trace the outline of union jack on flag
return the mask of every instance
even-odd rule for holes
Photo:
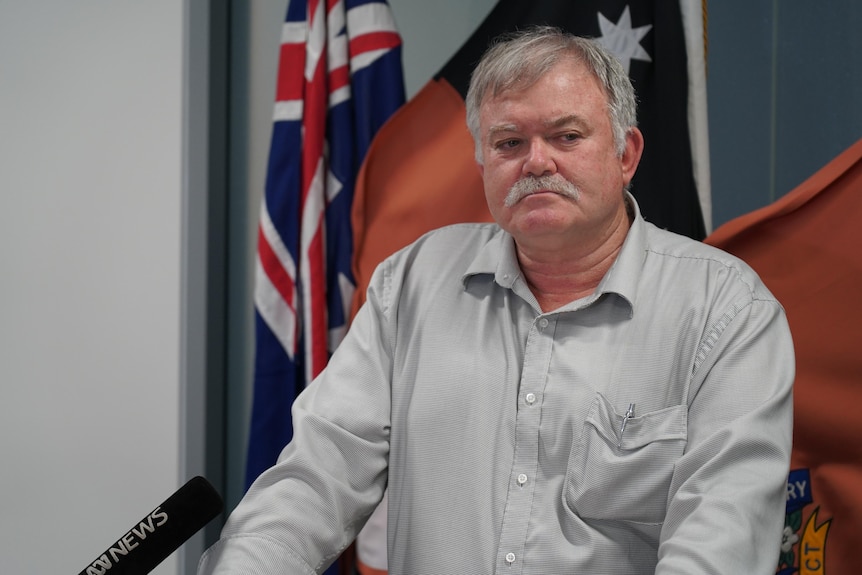
[[[388,4],[383,0],[296,0],[288,2],[286,19],[282,31],[274,119],[265,192],[261,208],[258,236],[255,296],[256,347],[254,394],[246,473],[247,486],[276,459],[293,434],[290,407],[301,389],[321,372],[345,332],[354,288],[351,264],[353,238],[350,221],[355,179],[376,130],[405,102],[400,39]]]

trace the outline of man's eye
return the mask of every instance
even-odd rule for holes
[[[561,136],[561,140],[562,139],[567,142],[572,142],[577,141],[580,137],[580,135],[576,133],[566,133]]]
[[[516,147],[520,144],[520,140],[516,139],[506,139],[508,140],[503,140],[498,143],[496,147],[499,149],[512,149]]]

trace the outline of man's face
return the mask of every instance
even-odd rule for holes
[[[497,96],[486,96],[480,107],[480,133],[483,162],[480,166],[489,208],[496,221],[522,245],[538,241],[550,247],[557,243],[598,238],[624,214],[623,188],[629,183],[639,160],[642,144],[640,133],[635,128],[627,139],[626,150],[621,157],[617,155],[605,95],[599,83],[582,63],[566,60],[558,64],[535,84],[525,89],[508,91]],[[506,199],[512,186],[523,178],[549,176],[551,183],[539,186],[537,191],[514,201]],[[561,177],[578,188],[577,199],[557,191],[546,191]]]

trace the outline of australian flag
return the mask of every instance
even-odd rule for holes
[[[351,271],[352,243],[350,216],[356,177],[375,132],[405,101],[400,39],[388,4],[383,0],[290,0],[282,31],[273,128],[265,191],[259,222],[255,286],[256,349],[253,405],[246,472],[247,487],[274,462],[293,434],[290,409],[295,397],[322,369],[345,332],[355,282]]]

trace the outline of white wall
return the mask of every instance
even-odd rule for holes
[[[189,384],[200,385],[199,371],[189,376],[189,365],[202,363],[200,345],[188,343],[186,331],[203,324],[194,292],[204,280],[194,257],[184,260],[184,251],[201,245],[201,223],[194,204],[184,216],[183,197],[189,184],[188,163],[201,165],[200,133],[183,134],[184,126],[205,116],[205,101],[182,102],[191,77],[196,97],[206,93],[198,66],[184,69],[184,61],[202,57],[189,54],[189,30],[200,30],[207,11],[205,0],[122,2],[111,0],[43,0],[36,2],[0,0],[0,462],[0,573],[77,573],[188,478],[189,459],[201,460],[201,437],[183,437],[198,424],[189,421],[185,395]],[[279,33],[286,0],[245,3],[250,13],[249,47],[247,100],[245,148],[231,152],[243,155],[245,181],[233,183],[232,193],[246,186],[248,219],[245,261],[231,273],[250,283],[256,221],[267,155]],[[451,56],[489,10],[494,0],[448,0],[438,3],[391,0],[402,35],[408,92],[411,96]],[[186,572],[176,554],[153,573],[161,575]],[[238,402],[231,417],[242,419],[237,436],[245,436],[248,405]],[[241,481],[244,454],[230,461],[234,485]],[[250,297],[240,303],[245,324],[251,323]],[[250,362],[251,341],[246,337],[244,356]],[[250,374],[249,363],[238,370]]]
[[[0,1],[0,462],[0,573],[77,573],[180,485],[180,374],[183,2],[160,0],[141,2],[42,0],[36,2]],[[153,573],[178,573],[176,555]]]
[[[405,82],[408,98],[412,96],[430,80],[454,54],[476,29],[497,2],[497,0],[437,0],[433,2],[425,2],[414,0],[389,0],[390,5],[403,41],[403,55]]]

